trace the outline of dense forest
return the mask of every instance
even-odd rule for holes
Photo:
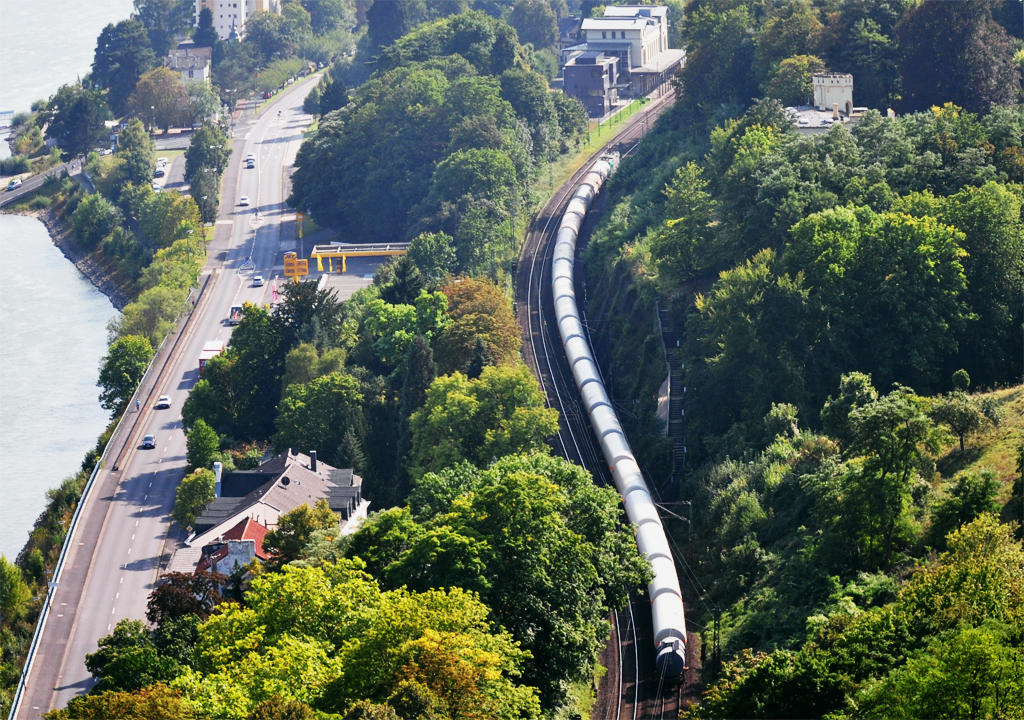
[[[675,80],[676,104],[610,180],[606,215],[586,251],[591,324],[607,358],[617,401],[653,411],[664,364],[636,362],[634,349],[661,339],[655,307],[665,308],[683,371],[687,465],[652,479],[670,498],[693,502],[693,525],[675,524],[708,654],[710,688],[692,717],[1004,717],[1024,709],[1020,610],[1023,427],[1020,422],[1024,309],[1024,107],[1021,103],[1021,9],[1008,3],[696,2],[687,5],[687,64]],[[813,72],[848,72],[854,76],[854,104],[869,107],[858,120],[812,134],[798,133],[789,106],[809,103]],[[663,424],[625,417],[647,466],[666,469]],[[720,627],[721,656],[717,657],[713,624]],[[965,665],[978,681],[966,687]]]
[[[297,159],[291,205],[309,210],[319,223],[337,229],[344,240],[352,242],[387,242],[409,240],[425,232],[443,232],[453,240],[459,270],[476,271],[497,256],[510,255],[515,244],[510,217],[527,202],[529,187],[540,165],[577,146],[587,133],[587,113],[577,100],[548,90],[547,78],[531,69],[514,28],[481,12],[471,11],[422,25],[382,50],[373,62],[374,72],[343,106],[324,115],[314,137],[304,144]]]
[[[1013,717],[1024,714],[1024,368],[1021,349],[1024,324],[1024,31],[1018,2],[915,0],[671,0],[670,33],[688,55],[672,84],[675,102],[616,171],[599,201],[603,214],[583,254],[588,318],[612,395],[648,480],[664,500],[691,503],[689,523],[666,518],[703,656],[703,702],[684,711],[691,718]],[[515,219],[531,212],[539,171],[585,139],[588,119],[579,103],[551,90],[559,18],[604,12],[597,2],[466,0],[387,2],[303,0],[256,18],[243,41],[214,44],[214,80],[223,88],[275,90],[303,56],[330,65],[305,108],[318,119],[298,155],[291,203],[349,241],[411,241],[408,255],[378,269],[371,286],[342,301],[313,282],[286,284],[275,308],[247,306],[225,352],[211,360],[182,409],[188,462],[172,517],[186,528],[214,497],[213,463],[248,470],[274,452],[316,450],[322,463],[356,470],[375,511],[353,535],[343,536],[326,501],[284,514],[263,541],[270,560],[223,574],[170,575],[150,596],[146,620],[121,621],[84,660],[98,684],[47,717],[406,719],[587,717],[600,676],[608,613],[651,580],[614,492],[549,450],[559,421],[524,362],[509,282],[495,267],[518,252]],[[108,261],[136,299],[110,328],[112,345],[100,377],[106,407],[119,414],[153,351],[169,330],[199,269],[201,226],[218,208],[147,191],[155,154],[141,122],[133,120],[115,157],[87,159],[100,192],[87,197],[66,183],[55,196],[82,246]],[[39,587],[103,442],[60,489],[17,566],[0,559],[6,684],[31,625],[33,586]],[[147,0],[139,17],[103,31],[94,70],[105,91],[65,88],[64,101],[41,105],[39,120],[73,105],[89,116],[133,105],[133,92],[110,66],[119,37],[136,37],[135,88],[181,22],[155,11],[185,5]],[[810,135],[796,131],[791,108],[809,102],[814,72],[852,73],[859,118]],[[673,467],[657,405],[670,332],[684,388],[685,465]],[[221,175],[227,159],[223,134],[208,124],[187,160],[194,183]],[[211,17],[200,17],[197,37],[213,32]]]

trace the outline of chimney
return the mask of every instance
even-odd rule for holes
[[[839,112],[839,105],[836,101],[836,103],[833,103],[833,119],[838,121],[840,117]]]
[[[218,461],[213,464],[215,476],[215,498],[220,498],[222,491],[222,463]]]
[[[310,461],[310,465],[309,469],[313,472],[317,472],[317,454],[315,450],[311,450],[309,453]]]

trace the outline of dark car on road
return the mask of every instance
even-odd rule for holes
[[[144,449],[155,449],[156,445],[154,435],[149,434],[144,436],[141,447]]]

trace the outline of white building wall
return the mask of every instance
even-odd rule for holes
[[[839,110],[848,115],[852,112],[853,104],[853,75],[845,74],[831,73],[820,75],[814,75],[812,79],[814,99],[815,106],[822,111],[831,111],[834,105],[838,104]]]

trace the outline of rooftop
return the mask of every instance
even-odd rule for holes
[[[248,508],[260,503],[270,506],[280,514],[289,512],[304,504],[311,506],[321,499],[327,499],[332,510],[347,516],[360,499],[362,479],[350,469],[335,468],[322,462],[317,462],[313,471],[313,461],[309,456],[289,450],[266,461],[253,470],[233,472],[224,476],[221,489],[222,495],[211,502],[195,521],[195,534],[199,536]]]
[[[605,7],[604,14],[605,17],[630,17],[639,16],[663,18],[667,17],[668,11],[668,6],[630,5],[613,5]]]
[[[584,20],[582,24],[582,30],[642,30],[656,27],[658,22],[650,18],[642,17],[603,17],[599,18],[589,18]]]
[[[645,65],[633,68],[631,72],[635,74],[641,74],[648,73],[659,74],[671,68],[685,59],[686,51],[682,49],[668,49],[659,53],[649,60]]]

